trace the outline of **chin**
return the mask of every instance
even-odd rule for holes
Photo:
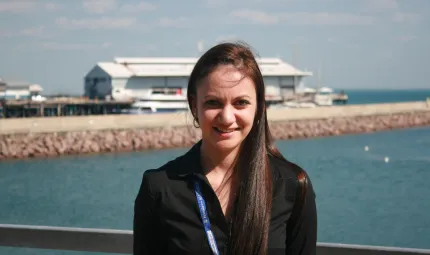
[[[227,139],[225,139],[215,136],[216,137],[213,136],[209,139],[211,140],[210,142],[214,148],[215,149],[218,151],[222,152],[223,151],[228,152],[226,151],[231,151],[239,147],[243,141],[242,137],[239,135],[235,136],[237,137],[231,137]]]
[[[221,151],[230,151],[236,149],[239,145],[240,147],[241,141],[239,140],[233,139],[231,140],[226,140],[214,141],[213,143],[215,148],[216,148]]]

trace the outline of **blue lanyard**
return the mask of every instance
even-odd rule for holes
[[[197,180],[195,180],[194,185],[195,193],[196,195],[202,221],[208,239],[209,245],[215,255],[219,255],[219,253],[215,238],[211,229],[211,226],[209,218],[207,212],[204,198],[203,197],[201,191],[200,182]]]

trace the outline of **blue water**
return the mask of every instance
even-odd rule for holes
[[[430,249],[430,156],[430,127],[376,133],[276,142],[285,156],[305,168],[311,176],[317,195],[318,219],[318,242],[326,242],[421,248]],[[133,204],[140,182],[141,175],[145,169],[156,167],[188,150],[186,149],[170,149],[166,150],[86,156],[74,156],[46,159],[38,159],[0,162],[0,224],[19,224],[98,228],[132,229]],[[346,91],[350,99],[349,104],[377,103],[407,101],[424,101],[430,94],[430,90],[379,91],[375,90],[361,91]],[[57,254],[102,254],[0,247],[0,254],[21,255],[34,254],[38,255]],[[369,151],[364,150],[365,145],[369,147]],[[390,159],[385,163],[385,156]]]
[[[428,89],[404,90],[344,90],[347,95],[348,95],[349,99],[347,104],[359,104],[382,103],[405,102],[416,101],[425,101],[427,97],[430,97],[430,88]],[[336,93],[338,93],[342,90],[335,90]]]
[[[430,169],[430,127],[377,133],[331,137],[304,140],[278,141],[277,145],[285,156],[304,167],[309,172],[317,194],[317,203],[319,219],[318,241],[325,242],[423,248],[430,248]],[[0,223],[124,229],[132,229],[133,201],[139,186],[142,173],[146,169],[158,166],[167,160],[184,153],[186,149],[169,150],[88,156],[73,156],[46,160],[42,159],[4,162],[0,164]],[[65,252],[35,251],[31,249],[9,248],[0,248],[0,254],[78,254],[74,252]],[[389,157],[389,162],[384,161],[384,157]],[[369,147],[369,151],[364,150],[365,145]]]

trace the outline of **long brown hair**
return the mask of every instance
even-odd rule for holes
[[[268,247],[268,237],[272,204],[272,177],[269,164],[269,155],[285,160],[281,154],[274,146],[267,119],[265,97],[265,86],[260,69],[250,47],[242,42],[237,43],[222,43],[213,47],[203,54],[196,64],[190,76],[187,91],[187,96],[190,109],[192,108],[192,100],[196,98],[198,83],[207,76],[219,65],[233,65],[246,77],[250,78],[255,85],[257,98],[257,107],[254,124],[250,132],[243,142],[234,169],[239,176],[240,184],[238,189],[237,202],[232,218],[234,223],[231,233],[230,245],[228,254],[249,254],[262,255],[267,253]]]

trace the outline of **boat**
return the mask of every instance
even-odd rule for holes
[[[184,111],[188,111],[189,109],[188,103],[186,97],[180,94],[172,95],[167,95],[161,94],[159,95],[141,96],[137,98],[130,108],[122,110],[122,113],[127,114],[139,114],[158,113],[175,112]]]
[[[328,87],[322,87],[316,90],[318,91],[315,93],[313,101],[319,106],[332,106],[333,104],[333,89],[332,89]]]
[[[284,102],[282,105],[289,108],[312,108],[316,107],[316,104],[312,102],[301,102],[287,101],[289,102]]]

